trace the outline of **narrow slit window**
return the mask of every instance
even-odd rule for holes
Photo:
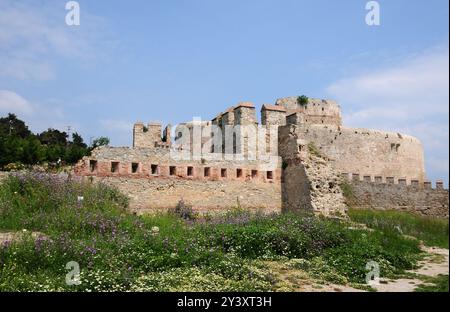
[[[271,180],[272,178],[273,180],[273,171],[267,171],[267,179]]]
[[[238,169],[237,168],[236,173],[237,178],[241,178],[242,176],[242,169]]]
[[[132,173],[138,173],[139,169],[139,163],[132,163]]]
[[[119,162],[112,162],[111,165],[111,171],[112,173],[116,173],[119,172]]]
[[[221,170],[221,176],[222,178],[226,178],[227,176],[227,169],[223,168]]]
[[[154,175],[158,175],[158,166],[159,165],[153,164],[151,166],[151,174]]]
[[[187,176],[193,176],[194,168],[192,166],[188,166],[187,169]]]
[[[204,170],[204,177],[209,177],[210,175],[210,167],[205,167]]]
[[[257,170],[253,170],[252,169],[251,174],[252,179],[254,179],[258,177],[258,171]]]
[[[90,171],[93,172],[97,169],[97,161],[95,160],[90,160],[89,164],[90,168]]]
[[[170,176],[175,176],[176,174],[176,167],[174,166],[170,166],[169,168],[169,172]]]

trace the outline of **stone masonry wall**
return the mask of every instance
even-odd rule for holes
[[[310,212],[318,215],[342,217],[346,216],[346,209],[345,200],[340,185],[342,179],[337,171],[331,165],[328,159],[315,151],[310,150],[303,140],[299,138],[299,127],[295,125],[288,125],[279,128],[279,151],[283,161],[282,167],[283,171],[282,188],[282,211],[305,212]]]
[[[280,163],[275,163],[260,161],[226,159],[208,160],[187,160],[173,158],[170,149],[139,148],[141,149],[101,147],[92,152],[91,156],[83,158],[74,169],[75,174],[96,181],[102,181],[108,184],[115,185],[131,198],[131,209],[138,212],[156,211],[175,207],[180,199],[192,205],[194,209],[201,212],[223,210],[238,206],[249,209],[256,210],[260,209],[266,212],[281,211],[281,174]]]
[[[305,116],[304,121],[307,124],[326,124],[339,126],[342,125],[342,121],[341,112],[340,106],[333,100],[329,100],[309,98],[307,105],[302,105],[298,104],[297,99],[299,97],[288,97],[286,98],[278,99],[275,105],[283,107],[287,110],[287,115],[298,112]]]
[[[348,204],[352,207],[358,209],[395,210],[412,212],[420,215],[438,217],[449,217],[449,191],[441,187],[437,188],[432,188],[430,183],[414,185],[383,183],[378,183],[351,179],[350,184],[352,194],[348,200]]]
[[[402,179],[406,179],[409,185],[411,180],[418,180],[422,183],[425,179],[425,174],[423,148],[420,141],[414,137],[397,133],[335,126],[329,125],[309,125],[301,127],[300,131],[298,136],[308,142],[313,142],[320,152],[327,156],[338,171],[345,173],[356,173],[362,176],[366,175],[373,176],[381,176],[384,181],[387,178]]]
[[[170,128],[172,126],[168,125],[162,132],[162,125],[159,123],[152,122],[145,126],[140,122],[136,122],[133,128],[133,147],[138,148],[145,148],[166,147],[170,146]]]
[[[265,213],[281,211],[281,204],[280,183],[264,183],[256,184],[250,181],[213,181],[191,180],[175,178],[157,179],[133,179],[117,177],[103,177],[105,178],[93,177],[94,181],[101,181],[107,184],[118,187],[121,191],[129,196],[131,210],[140,213],[153,213],[159,211],[163,211],[176,206],[181,198],[188,204],[192,205],[195,211],[203,213],[214,213],[227,211],[235,207],[239,207],[256,211],[262,211]]]

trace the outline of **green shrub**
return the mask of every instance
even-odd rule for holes
[[[173,214],[162,214],[147,216],[137,216],[126,212],[127,199],[115,189],[104,185],[33,174],[13,176],[0,183],[0,230],[12,232],[23,231],[44,233],[37,238],[25,235],[20,241],[4,242],[0,245],[0,291],[83,291],[178,290],[270,290],[276,281],[270,270],[262,264],[262,260],[305,259],[296,264],[305,268],[319,278],[337,283],[364,282],[366,271],[365,266],[368,261],[377,261],[380,265],[382,276],[391,276],[413,267],[420,256],[418,242],[404,237],[398,232],[386,229],[373,231],[349,229],[346,221],[291,214],[280,214],[265,215],[237,209],[220,216],[205,219],[185,220]],[[82,285],[69,287],[64,281],[66,273],[65,264],[71,260],[80,264]],[[83,196],[83,202],[78,201],[78,196]]]
[[[175,208],[169,210],[169,213],[171,213],[180,217],[183,219],[188,220],[193,220],[197,217],[196,216],[191,205],[186,204],[182,198],[177,204]]]
[[[303,95],[301,97],[300,95],[297,99],[297,103],[302,106],[304,106],[308,104],[309,98],[307,96]]]
[[[309,153],[317,157],[322,157],[322,156],[319,150],[316,146],[314,142],[309,142],[308,145],[308,149]]]

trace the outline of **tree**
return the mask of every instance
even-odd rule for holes
[[[309,98],[307,96],[303,95],[301,97],[300,95],[297,99],[297,103],[302,106],[304,106],[308,104]]]
[[[44,160],[46,155],[45,154],[45,150],[38,138],[33,135],[27,138],[22,140],[21,149],[20,161],[24,164],[32,165],[40,162]]]
[[[88,154],[88,152],[87,148],[85,148],[75,145],[70,145],[65,151],[64,161],[70,164],[74,164],[80,159]]]
[[[94,139],[92,146],[92,148],[97,148],[97,147],[109,145],[110,141],[110,139],[106,137],[100,137],[96,139]]]
[[[56,163],[61,160],[66,163],[73,164],[86,155],[90,150],[84,142],[82,137],[76,132],[72,134],[72,142],[68,142],[68,137],[67,133],[51,128],[39,134],[35,135],[29,130],[24,121],[18,119],[16,115],[12,114],[8,114],[8,116],[0,118],[0,168],[5,168],[8,164],[15,163],[20,163],[28,165],[33,165],[44,161]],[[103,137],[99,137],[94,142],[94,147],[110,144],[109,138]]]
[[[72,144],[78,147],[85,148],[87,148],[87,146],[84,142],[82,137],[76,132],[72,134]]]
[[[32,134],[31,132],[22,120],[18,119],[16,115],[11,113],[9,113],[7,117],[0,118],[0,138],[12,135],[12,136],[16,136],[21,138],[25,138],[31,135]]]
[[[55,145],[66,146],[67,144],[67,139],[68,137],[66,132],[62,132],[60,131],[55,129],[49,128],[49,129],[39,134],[38,136],[41,143],[47,145]]]

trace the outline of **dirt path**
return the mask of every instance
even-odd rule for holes
[[[371,285],[378,292],[412,292],[420,285],[428,285],[423,280],[419,279],[419,275],[423,277],[436,277],[441,274],[444,275],[449,275],[449,250],[439,248],[422,246],[422,248],[427,254],[423,260],[419,262],[418,268],[407,272],[416,275],[417,277],[397,279],[396,280],[386,279],[381,279],[379,285]],[[310,275],[304,271],[285,267],[283,264],[275,262],[267,263],[276,275],[279,282],[277,291],[314,292],[363,292],[366,290],[357,289],[353,287],[344,285],[339,285],[312,279]]]
[[[425,259],[419,262],[419,268],[407,272],[429,277],[435,277],[441,274],[444,275],[449,275],[449,250],[435,247],[421,247],[428,254]],[[405,279],[389,280],[381,280],[381,284],[372,286],[380,292],[413,292],[418,285],[428,284],[417,278],[409,279],[403,278]]]

